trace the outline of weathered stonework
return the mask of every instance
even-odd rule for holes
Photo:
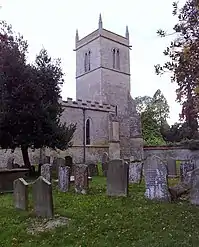
[[[90,162],[95,163],[101,160],[103,153],[108,152],[110,159],[128,158],[133,155],[137,155],[141,160],[143,155],[143,141],[141,137],[140,119],[136,111],[134,102],[130,94],[130,45],[128,29],[126,31],[126,35],[122,36],[107,30],[103,28],[102,22],[100,21],[98,29],[81,39],[76,34],[75,52],[76,50],[76,101],[69,98],[65,101],[60,100],[64,110],[61,117],[61,121],[68,124],[73,123],[77,123],[77,128],[74,134],[73,140],[73,147],[65,151],[60,151],[56,152],[48,149],[45,150],[45,154],[51,158],[47,163],[52,163],[54,157],[60,157],[64,158],[69,154],[72,158],[74,164],[84,164]],[[38,149],[36,157],[31,157],[31,164],[38,164],[42,160],[41,153]],[[90,120],[89,135],[90,143],[86,145],[85,125],[87,120]],[[85,72],[85,53],[90,53],[89,62],[89,70]],[[117,67],[113,66],[113,50],[118,50],[117,57]],[[19,164],[24,165],[21,158]]]

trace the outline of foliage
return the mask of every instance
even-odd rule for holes
[[[63,150],[67,148],[72,144],[71,141],[76,125],[72,124],[68,125],[60,123],[60,117],[63,110],[59,101],[60,97],[60,86],[63,82],[63,74],[61,69],[59,60],[54,61],[48,56],[47,51],[43,49],[36,58],[35,64],[29,65],[26,61],[27,47],[27,42],[23,40],[23,37],[19,35],[17,36],[5,22],[1,22],[1,35],[0,50],[1,54],[0,63],[1,68],[0,93],[1,97],[0,101],[0,144],[2,148],[12,148],[21,147],[25,166],[30,167],[30,163],[28,155],[28,148],[39,148],[47,146],[54,149],[58,148]]]
[[[199,212],[197,207],[189,205],[185,200],[178,203],[160,203],[151,201],[144,199],[145,184],[130,186],[128,198],[112,198],[106,196],[106,182],[105,178],[95,176],[90,184],[90,190],[88,195],[76,195],[72,187],[69,193],[61,193],[53,186],[53,196],[55,208],[55,214],[69,218],[69,224],[51,231],[33,235],[27,234],[27,229],[32,221],[37,219],[30,213],[13,210],[13,204],[12,195],[6,194],[1,196],[0,212],[1,210],[0,227],[4,230],[0,232],[0,238],[1,246],[30,247],[38,246],[47,247],[56,247],[71,246],[76,247],[80,246],[85,247],[112,247],[116,246],[120,247],[129,246],[141,247],[145,246],[150,247],[180,247],[199,246],[198,223]],[[30,212],[32,208],[32,202],[30,199]],[[169,183],[174,183],[177,181],[170,180]]]
[[[147,111],[142,112],[141,116],[142,130],[143,138],[145,142],[145,145],[151,146],[158,145],[156,146],[161,145],[165,144],[165,143],[160,132],[160,129],[158,124],[155,118],[154,119],[153,111],[150,111],[150,109],[145,110]]]
[[[178,22],[173,28],[175,36],[171,43],[164,52],[164,55],[169,58],[167,62],[163,65],[157,64],[155,68],[157,74],[161,74],[167,71],[171,72],[171,81],[176,82],[178,87],[176,91],[177,95],[177,101],[182,104],[182,108],[181,119],[185,121],[191,131],[191,135],[190,138],[194,138],[196,132],[198,127],[198,109],[199,103],[198,99],[199,65],[199,9],[197,0],[187,0],[185,4],[182,8],[178,8],[178,5],[175,1],[173,4],[173,15],[176,15],[178,18]],[[162,37],[169,35],[164,31],[160,29],[157,33]]]
[[[161,90],[158,89],[153,96],[154,97],[146,96],[140,96],[135,98],[136,107],[137,111],[141,114],[141,118],[142,128],[143,137],[145,141],[146,145],[161,145],[165,144],[160,131],[161,125],[166,122],[166,121],[169,116],[169,106],[166,99],[162,93]]]

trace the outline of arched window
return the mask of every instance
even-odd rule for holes
[[[85,53],[84,60],[84,69],[86,73],[87,71],[87,67],[88,59],[88,55],[89,54]]]
[[[91,56],[91,52],[89,50],[88,55],[88,70],[89,72],[91,68],[90,64]]]
[[[90,71],[91,67],[90,64],[91,56],[91,52],[89,51],[85,53],[84,60],[84,68],[85,72],[86,72]]]
[[[85,128],[86,126],[85,131],[85,137],[86,145],[90,145],[90,119],[87,119],[86,121],[86,125]]]
[[[120,67],[120,54],[119,49],[117,49],[116,60],[117,62],[116,67],[119,71]]]
[[[115,68],[115,49],[113,49],[112,52],[112,56],[113,64],[113,68]]]

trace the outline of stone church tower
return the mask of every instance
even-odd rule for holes
[[[102,18],[100,13],[98,29],[81,39],[79,39],[78,31],[76,31],[76,45],[75,49],[76,53],[76,98],[79,99],[88,100],[95,102],[105,103],[116,106],[116,116],[119,123],[119,135],[121,154],[121,158],[128,158],[134,155],[134,159],[139,160],[143,158],[143,141],[141,133],[140,118],[136,111],[134,102],[130,94],[130,48],[128,27],[126,27],[126,32],[125,36],[122,36],[107,30],[103,28]]]

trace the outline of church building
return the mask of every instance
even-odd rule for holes
[[[102,19],[100,15],[97,29],[83,38],[79,38],[78,31],[76,31],[75,45],[76,59],[76,99],[75,101],[68,97],[66,101],[62,101],[64,111],[61,118],[62,122],[73,123],[77,123],[77,128],[74,134],[73,142],[73,146],[66,151],[60,153],[61,156],[70,155],[75,163],[99,162],[104,152],[109,154],[110,159],[117,158],[128,159],[133,156],[134,160],[141,160],[143,157],[143,141],[142,137],[140,117],[136,111],[135,104],[130,94],[130,52],[131,48],[129,38],[128,26],[126,29],[126,33],[124,37],[103,28]]]

